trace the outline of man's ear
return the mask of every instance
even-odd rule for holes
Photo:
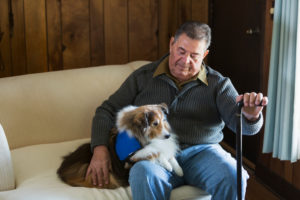
[[[175,39],[174,37],[171,37],[169,45],[169,49],[171,49],[172,45],[173,46]]]
[[[203,59],[208,55],[209,51],[210,50],[206,50],[204,54]]]

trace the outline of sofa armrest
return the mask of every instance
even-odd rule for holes
[[[15,189],[15,184],[14,171],[13,169],[11,155],[7,140],[5,134],[5,133],[1,125],[0,123],[0,125],[0,170],[0,191],[10,190]]]

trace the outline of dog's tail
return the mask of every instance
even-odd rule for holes
[[[92,157],[92,154],[90,148],[90,143],[86,143],[77,148],[76,150],[63,158],[63,161],[61,165],[57,171],[57,173],[61,180],[70,185],[73,186],[93,187],[95,187],[91,185],[91,180],[85,180],[85,178],[86,172]]]
[[[92,184],[92,180],[90,175],[86,179],[86,173],[92,157],[93,155],[90,148],[90,143],[86,143],[77,148],[75,151],[64,157],[61,165],[57,171],[59,178],[64,182],[72,186],[91,187],[99,187]],[[112,165],[112,170],[109,175],[110,182],[108,185],[104,185],[100,188],[114,189],[118,187],[124,186],[128,186],[130,184],[128,183],[129,169],[124,169],[124,164],[118,158],[115,152],[114,146],[117,133],[115,129],[110,134],[109,148]]]

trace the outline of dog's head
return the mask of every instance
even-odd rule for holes
[[[121,110],[117,115],[117,127],[120,132],[125,130],[137,138],[141,142],[145,144],[146,143],[155,138],[166,139],[170,137],[170,126],[166,119],[166,115],[168,112],[168,108],[166,104],[162,103],[163,104],[151,105],[147,105],[138,107],[132,106],[128,106]]]

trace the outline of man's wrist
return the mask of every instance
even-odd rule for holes
[[[99,151],[108,150],[107,146],[105,145],[97,145],[99,146],[95,146],[93,151],[94,153]]]
[[[243,113],[243,117],[248,121],[253,123],[258,121],[260,118],[260,114],[257,114],[259,115],[252,117],[254,116],[247,116],[244,114]]]

